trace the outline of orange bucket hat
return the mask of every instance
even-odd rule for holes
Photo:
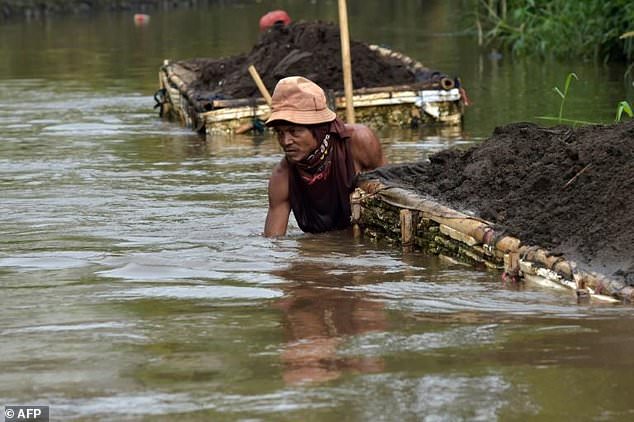
[[[313,82],[306,78],[299,76],[294,76],[281,79],[277,84],[272,95],[272,112],[270,117],[265,123],[268,127],[279,121],[286,121],[297,124],[310,125],[331,122],[336,118],[336,114],[328,108],[326,98],[323,89]]]

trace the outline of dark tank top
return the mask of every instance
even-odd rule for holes
[[[330,168],[325,177],[313,179],[310,183],[303,178],[295,166],[290,165],[289,179],[291,209],[299,226],[304,232],[317,233],[348,228],[351,224],[350,195],[355,187],[355,176],[354,165],[350,151],[348,133],[344,130],[334,130],[334,124],[333,129],[330,133],[332,143]]]

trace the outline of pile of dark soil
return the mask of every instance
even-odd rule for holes
[[[341,50],[339,28],[336,24],[320,22],[296,22],[284,27],[274,27],[261,34],[259,41],[249,53],[220,59],[195,59],[177,62],[182,66],[195,72],[199,77],[190,88],[209,98],[246,98],[260,95],[255,84],[247,71],[248,65],[254,65],[271,94],[278,80],[288,76],[300,75],[309,78],[326,90],[343,90]],[[410,84],[419,81],[438,81],[447,75],[427,69],[413,70],[408,68],[403,61],[389,57],[384,57],[361,42],[352,41],[350,46],[354,88]]]
[[[391,166],[366,174],[365,178],[379,178],[389,185],[403,185],[458,210],[467,211],[496,224],[499,228],[529,244],[545,247],[555,253],[562,253],[584,267],[604,274],[624,277],[629,283],[634,283],[633,247],[634,243],[634,120],[609,126],[589,126],[573,129],[566,127],[545,128],[529,123],[519,123],[497,128],[489,139],[477,146],[467,150],[449,149],[430,156],[430,162]]]

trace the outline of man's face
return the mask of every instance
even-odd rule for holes
[[[284,150],[287,160],[291,163],[296,163],[307,157],[317,146],[317,141],[310,130],[305,126],[290,124],[281,124],[274,127],[279,144]]]

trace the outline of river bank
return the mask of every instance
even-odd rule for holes
[[[0,20],[28,19],[27,20],[44,18],[57,15],[68,15],[87,14],[108,11],[127,11],[144,12],[182,8],[192,8],[201,5],[215,2],[215,0],[185,0],[179,1],[169,0],[57,0],[1,0],[0,5]]]

